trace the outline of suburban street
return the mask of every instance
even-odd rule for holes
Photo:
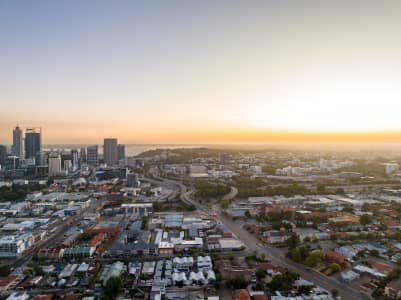
[[[264,253],[269,260],[274,264],[294,271],[307,280],[315,283],[328,291],[333,289],[337,289],[342,299],[351,300],[366,300],[371,299],[358,291],[334,278],[325,275],[313,270],[309,270],[303,265],[296,263],[285,256],[285,252],[281,249],[262,244],[257,238],[242,228],[241,225],[237,224],[227,217],[222,214],[221,211],[213,211],[217,220],[229,228],[246,246],[251,251],[257,251],[259,254]],[[199,211],[210,215],[210,210],[202,207],[198,202],[191,198],[192,191],[188,191],[186,186],[179,182],[170,179],[158,178],[160,179],[170,186],[174,184],[180,188],[181,192],[181,200],[186,203],[194,205]],[[238,191],[232,189],[230,194]]]

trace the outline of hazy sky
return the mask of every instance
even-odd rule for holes
[[[401,140],[401,83],[401,1],[266,1],[213,0],[209,1],[117,1],[0,0],[0,142],[10,143],[12,127],[18,122],[21,126],[43,126],[44,143],[94,143],[108,136],[117,136],[123,142],[189,142],[262,141],[346,136],[352,140],[356,132],[365,137],[387,137]]]

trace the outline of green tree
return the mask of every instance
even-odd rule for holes
[[[300,286],[298,289],[299,293],[305,295],[306,295],[310,294],[312,287],[310,286]]]
[[[114,299],[118,293],[122,284],[122,281],[120,277],[111,277],[106,283],[104,290],[105,295],[109,297],[110,299]]]
[[[141,227],[142,230],[146,230],[148,227],[148,218],[145,214],[142,218],[142,222]]]
[[[335,273],[339,272],[341,270],[341,266],[340,265],[336,263],[333,263],[329,265],[329,269],[330,269],[332,274]]]
[[[342,210],[344,212],[353,213],[354,211],[353,207],[351,206],[353,205],[345,205]]]
[[[8,276],[10,274],[11,270],[10,266],[8,265],[1,265],[0,268],[0,276],[3,277]]]
[[[369,254],[374,257],[378,257],[379,255],[379,254],[378,250],[374,249],[373,249],[369,251]]]
[[[365,225],[364,226],[369,224],[372,223],[373,220],[371,216],[367,214],[362,214],[364,215],[360,216],[360,220],[359,220],[361,225]]]
[[[297,247],[292,249],[291,248],[289,255],[292,260],[296,262],[301,262],[302,258],[300,249]]]
[[[266,272],[263,270],[260,269],[256,270],[256,276],[258,280],[264,279],[266,276]]]
[[[340,195],[345,194],[345,190],[342,188],[336,188],[335,192],[334,193],[338,195]]]
[[[274,276],[270,283],[268,285],[271,290],[282,290],[287,291],[292,289],[294,283],[299,277],[299,275],[293,272],[287,270],[286,272],[285,272],[281,275]]]
[[[231,203],[232,202],[228,199],[221,199],[220,203],[220,207],[223,209],[227,209]]]
[[[316,190],[317,194],[325,194],[327,193],[326,186],[324,184],[320,183],[317,186]]]
[[[27,276],[31,275],[33,271],[34,270],[30,267],[26,267],[23,272],[24,275]]]
[[[236,277],[232,279],[227,281],[227,286],[234,289],[242,289],[247,287],[248,282],[242,277]]]
[[[163,204],[162,206],[161,202],[154,202],[153,205],[153,211],[156,212],[161,212],[163,209]]]
[[[323,260],[324,256],[323,252],[321,251],[314,251],[310,252],[305,261],[305,264],[310,267],[315,267]]]
[[[294,234],[295,235],[290,235],[292,236],[288,239],[287,239],[286,243],[287,245],[290,249],[295,248],[299,245],[300,241],[298,236]]]
[[[364,203],[361,208],[362,210],[362,211],[366,212],[369,211],[369,204],[368,203]]]
[[[44,273],[43,269],[40,265],[36,264],[35,264],[33,268],[33,271],[36,276],[40,276],[44,275]]]

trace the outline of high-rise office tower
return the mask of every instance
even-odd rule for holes
[[[69,171],[73,170],[73,165],[71,160],[65,160],[63,163],[63,169],[68,172]]]
[[[80,164],[86,163],[87,161],[87,149],[85,148],[81,148],[80,151],[79,156],[79,160]]]
[[[74,149],[71,150],[72,162],[72,166],[74,171],[78,169],[79,165],[79,157],[78,150]]]
[[[60,175],[61,171],[61,159],[60,155],[56,154],[57,153],[53,153],[49,155],[48,162],[48,168],[49,168],[48,172],[48,176],[50,177],[54,177]]]
[[[108,165],[113,165],[117,164],[118,160],[118,156],[117,143],[118,145],[117,139],[113,138],[106,138],[108,139],[104,139],[104,162]]]
[[[93,165],[97,165],[98,163],[98,146],[96,145],[92,146],[90,146],[87,148],[86,155],[86,159],[88,164]]]
[[[0,145],[0,164],[3,168],[4,167],[5,162],[7,155],[7,147],[4,145]]]
[[[124,159],[125,159],[125,145],[121,144],[118,144],[117,148],[118,156],[118,161]]]
[[[12,153],[13,155],[18,157],[23,158],[24,154],[23,156],[24,149],[23,148],[23,133],[22,129],[18,126],[16,126],[13,131],[13,138]]]
[[[37,154],[41,153],[41,129],[39,128],[27,128],[25,134],[25,158],[29,159],[36,158]]]
[[[61,165],[64,170],[69,170],[69,167],[73,167],[68,165],[71,164],[72,166],[72,154],[71,152],[69,153],[65,153],[61,154]]]

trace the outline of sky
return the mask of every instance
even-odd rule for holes
[[[401,141],[401,1],[304,1],[232,0],[188,1],[162,0],[158,1],[48,0],[0,0],[0,143],[11,143],[12,128],[17,124],[23,127],[42,126],[44,143],[94,143],[112,135],[125,143],[200,143],[296,141]]]

